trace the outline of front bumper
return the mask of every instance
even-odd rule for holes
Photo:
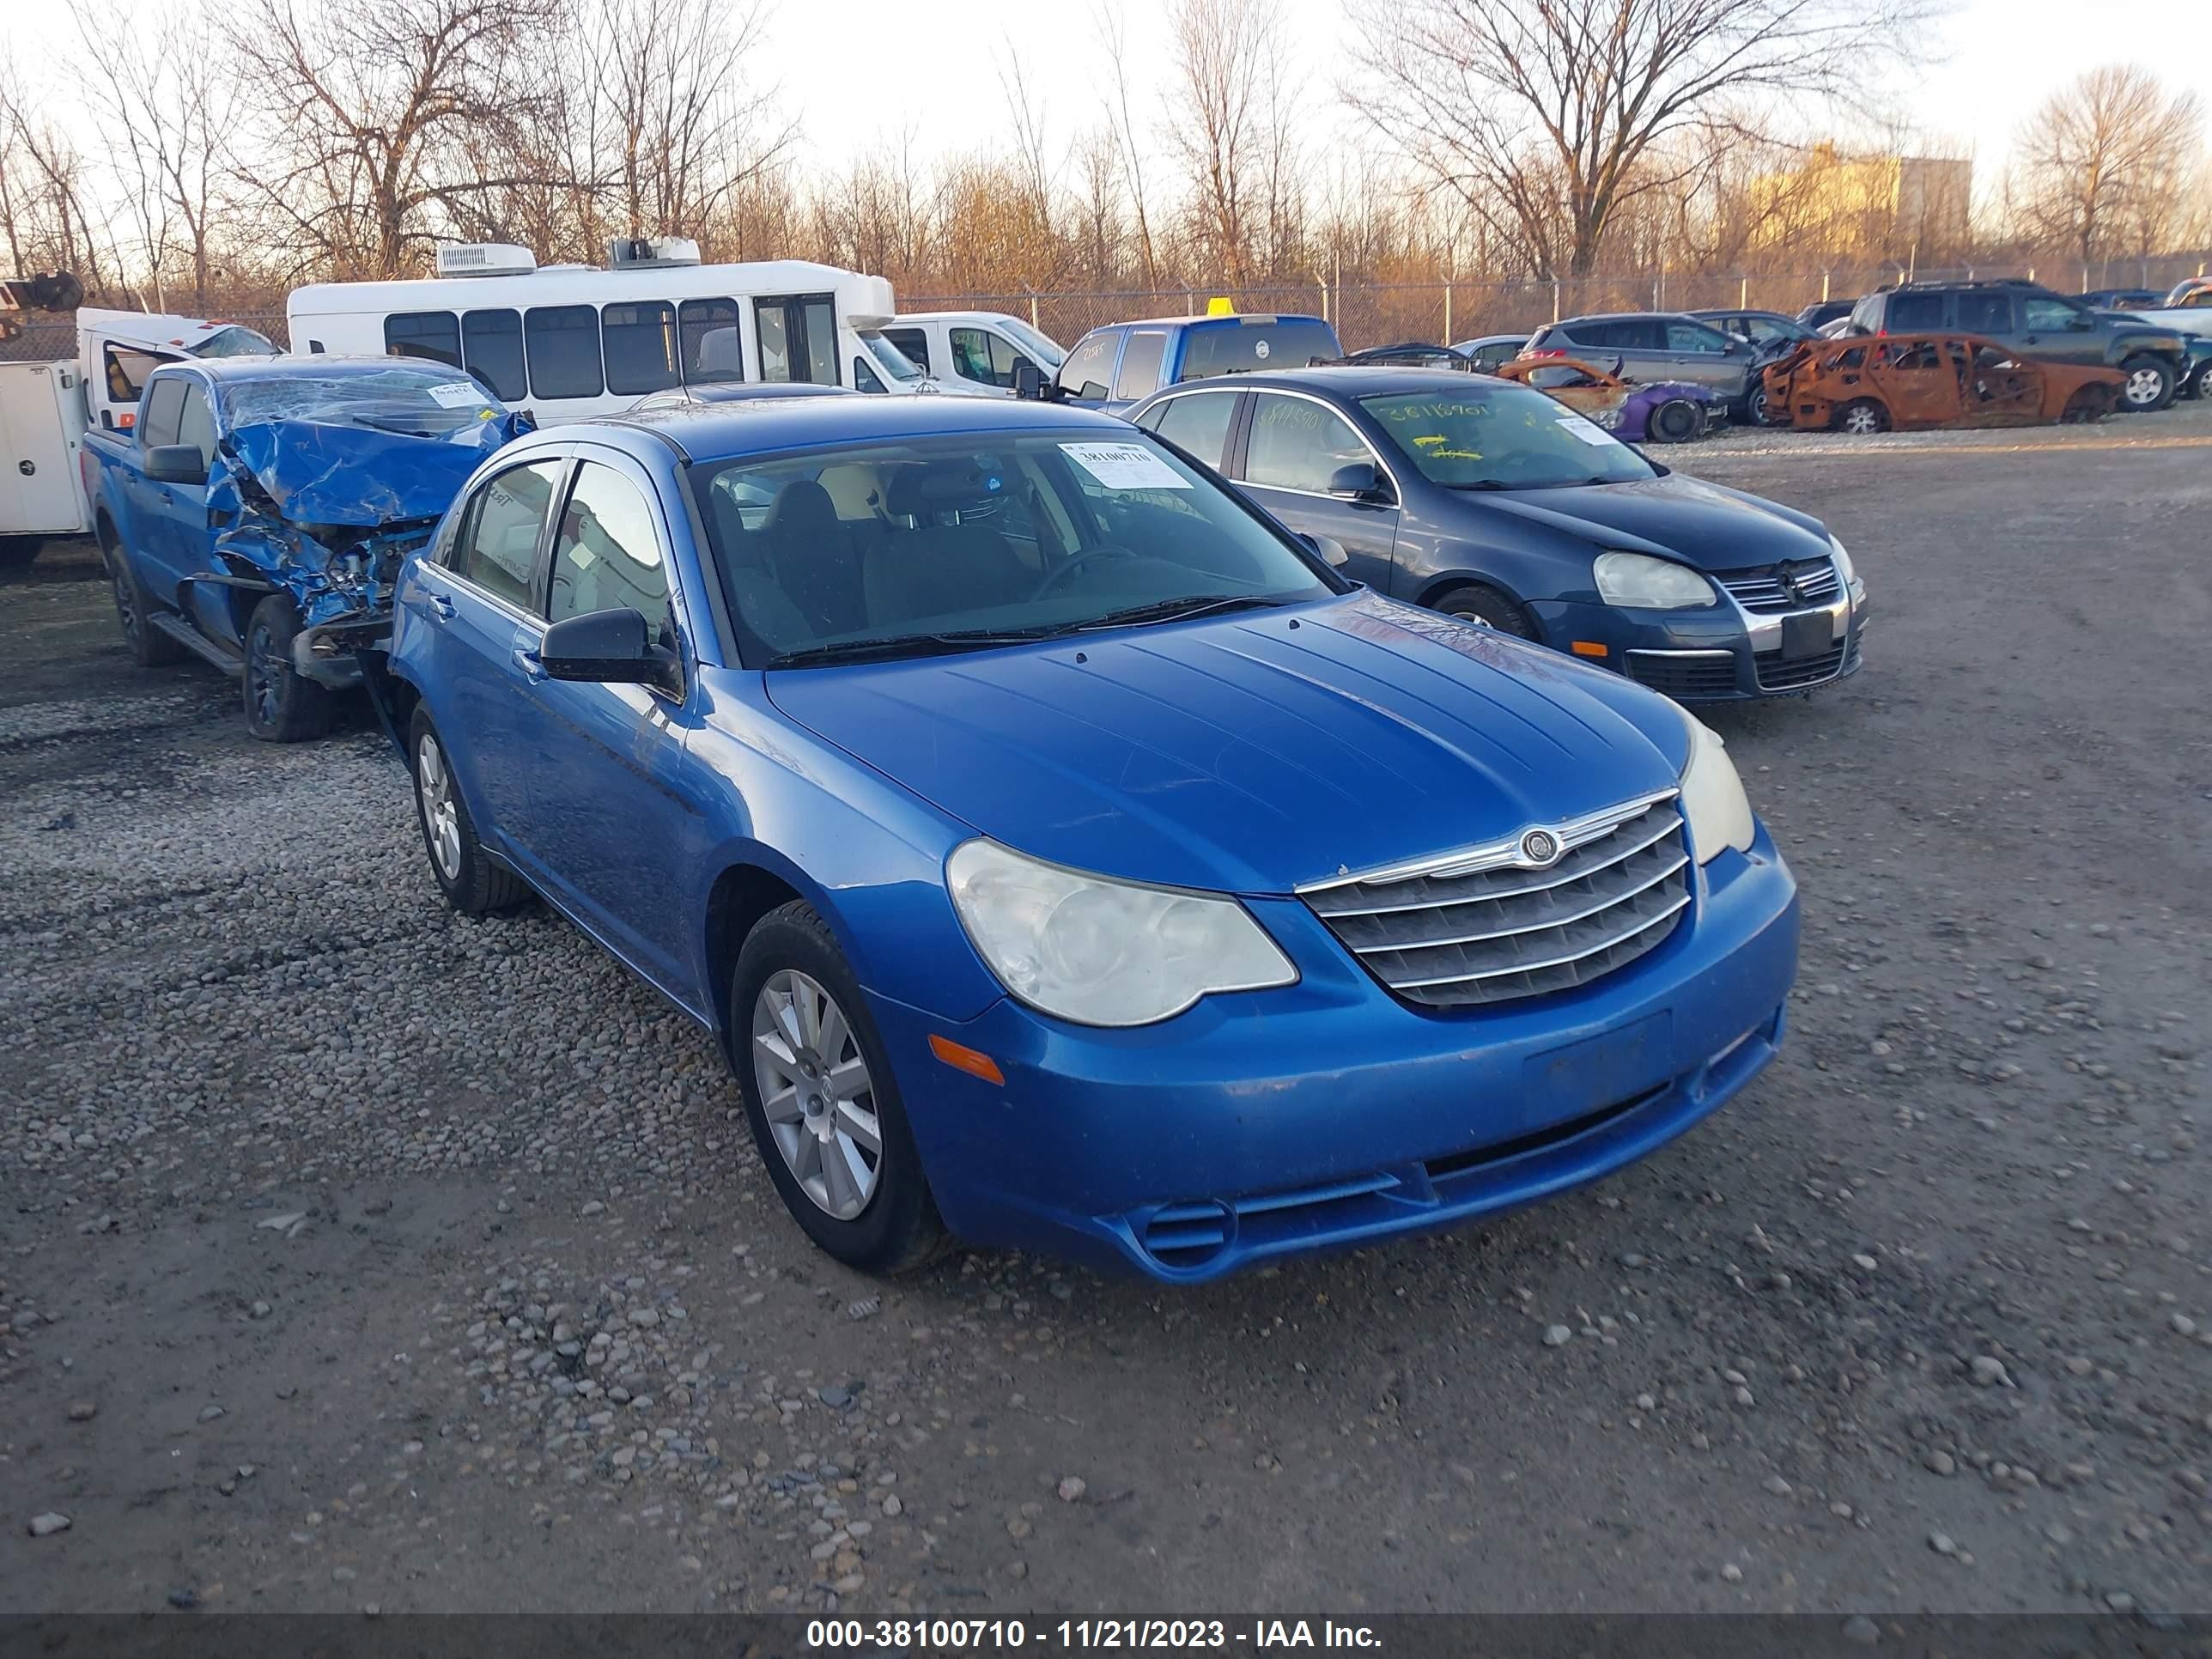
[[[1354,962],[1305,905],[1293,899],[1253,900],[1251,908],[1302,969],[1300,983],[1275,991],[1212,997],[1163,1024],[1121,1032],[1071,1026],[1003,1000],[970,1022],[944,1022],[906,1004],[872,1000],[940,1211],[953,1231],[975,1243],[1048,1252],[1176,1281],[1206,1280],[1260,1261],[1433,1230],[1538,1200],[1609,1173],[1678,1135],[1741,1089],[1776,1053],[1797,959],[1798,911],[1794,880],[1761,826],[1749,854],[1725,853],[1698,872],[1697,903],[1668,942],[1619,971],[1576,990],[1448,1014],[1399,1003]],[[991,1056],[1006,1077],[998,1086],[934,1062],[927,1042],[934,1033]]]
[[[1682,611],[1634,611],[1585,602],[1549,601],[1531,605],[1547,643],[1624,674],[1680,702],[1717,702],[1800,695],[1850,677],[1863,666],[1863,639],[1867,623],[1868,602],[1843,595],[1823,607],[1829,622],[1827,649],[1817,654],[1792,659],[1784,656],[1782,616],[1747,614],[1731,604]],[[1577,641],[1605,647],[1602,657],[1574,648]]]

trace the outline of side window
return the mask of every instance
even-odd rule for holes
[[[927,374],[932,372],[929,356],[927,331],[921,328],[890,328],[882,331],[884,336],[907,357]]]
[[[2067,331],[2070,327],[2076,313],[2074,307],[2055,299],[2023,297],[2022,307],[2025,331],[2041,333]]]
[[[186,381],[180,376],[155,379],[148,385],[138,434],[143,445],[149,447],[176,443]]]
[[[1158,387],[1168,337],[1164,331],[1140,331],[1132,334],[1115,378],[1114,396],[1118,399],[1146,396]]]
[[[1154,430],[1200,460],[1218,470],[1222,465],[1226,441],[1238,394],[1227,392],[1192,393],[1168,399],[1156,410]]]
[[[604,392],[598,313],[589,305],[531,308],[525,316],[525,334],[531,393],[548,398],[595,397]]]
[[[1663,324],[1666,349],[1680,353],[1723,354],[1728,343],[1726,337],[1719,331],[1698,323],[1670,322]]]
[[[534,609],[532,592],[539,535],[563,461],[549,459],[508,469],[485,483],[472,502],[450,562],[457,574],[526,612]]]
[[[212,466],[216,453],[216,427],[206,391],[194,383],[185,386],[175,443],[193,445],[199,449],[204,464]]]
[[[659,391],[678,384],[675,307],[667,302],[609,304],[601,312],[601,327],[607,392],[629,394]]]
[[[738,309],[735,301],[726,297],[684,301],[678,307],[678,329],[684,380],[689,385],[744,380]]]
[[[1985,335],[2008,332],[2012,326],[2012,296],[2002,293],[1986,291],[1966,291],[1957,296],[1957,327],[1966,332]]]
[[[866,362],[859,355],[852,360],[854,389],[864,393],[884,393],[886,390],[880,379],[869,367]]]
[[[1337,469],[1352,463],[1372,460],[1371,452],[1348,423],[1331,409],[1309,400],[1262,392],[1258,395],[1248,445],[1245,480],[1253,484],[1325,494]]]
[[[124,346],[108,345],[104,351],[104,374],[109,400],[118,403],[135,403],[140,398],[145,381],[155,367],[178,360],[173,356]]]
[[[990,337],[980,328],[959,327],[948,331],[948,343],[954,373],[964,379],[984,385],[995,385],[989,343]]]
[[[512,309],[468,311],[461,319],[465,368],[483,380],[501,398],[514,403],[529,396],[520,313]]]
[[[1897,293],[1891,295],[1888,307],[1887,327],[1893,333],[1928,331],[1942,328],[1943,322],[1943,295],[1936,293]]]
[[[459,323],[450,311],[391,314],[384,321],[384,335],[387,355],[423,358],[442,362],[457,368],[464,366]]]
[[[666,568],[654,517],[639,488],[627,477],[606,465],[588,461],[580,464],[560,520],[554,550],[546,615],[549,621],[615,608],[635,609],[653,624],[665,649],[677,648]]]
[[[1103,401],[1109,395],[1108,385],[1121,337],[1119,330],[1104,330],[1080,340],[1062,367],[1057,383],[1066,397],[1077,400]]]

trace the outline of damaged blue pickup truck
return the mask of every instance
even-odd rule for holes
[[[240,679],[247,729],[264,741],[294,742],[321,735],[330,723],[331,695],[360,683],[359,653],[380,646],[390,630],[392,585],[405,552],[424,542],[460,486],[484,458],[532,424],[474,380],[442,365],[398,360],[300,356],[204,361],[164,365],[149,376],[131,429],[88,431],[81,448],[85,484],[123,632],[137,663],[151,666],[195,653]]]

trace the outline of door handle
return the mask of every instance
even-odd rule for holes
[[[453,620],[456,614],[456,608],[452,598],[441,593],[432,593],[428,599],[428,608],[436,620],[442,622]]]
[[[512,654],[513,659],[526,678],[534,684],[544,681],[548,677],[538,650],[532,647],[517,646]]]

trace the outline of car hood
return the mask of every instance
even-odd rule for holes
[[[767,672],[767,694],[785,714],[984,835],[1037,857],[1085,870],[1165,884],[1255,894],[1283,893],[1307,882],[1491,840],[1674,786],[1687,751],[1687,726],[1666,700],[1569,659],[1364,592],[1315,605],[950,657]]]
[[[1567,534],[1592,545],[1663,555],[1704,570],[1720,571],[1826,556],[1829,550],[1827,532],[1818,520],[1761,498],[1674,472],[1662,477],[1623,483],[1485,494],[1466,497],[1477,511],[1504,513],[1528,524]]]

